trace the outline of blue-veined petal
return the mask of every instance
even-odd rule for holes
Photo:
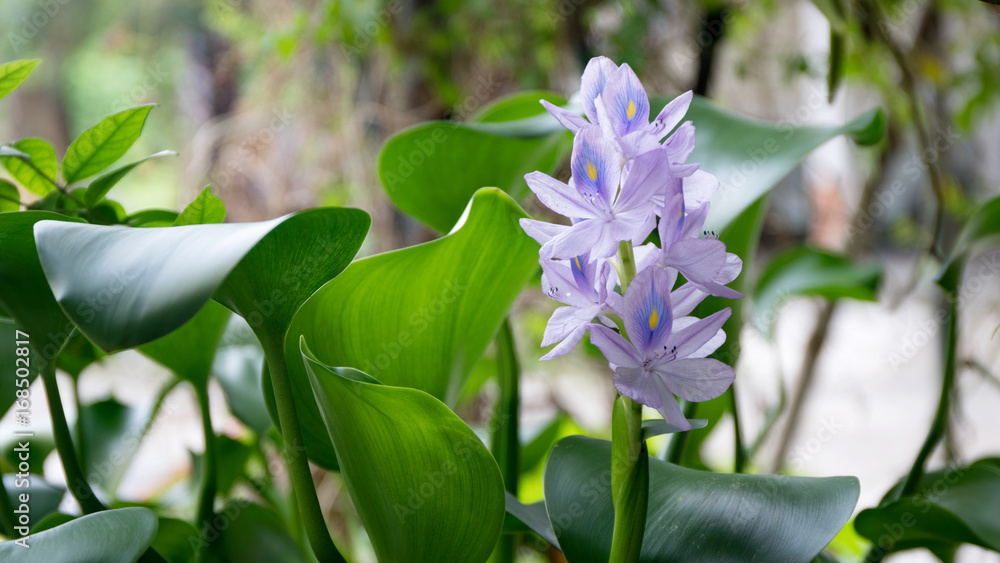
[[[578,191],[567,185],[539,171],[535,171],[525,175],[526,183],[540,201],[550,209],[566,217],[593,217],[596,209],[592,201],[588,201],[581,197]]]
[[[650,126],[650,133],[660,139],[676,127],[684,117],[688,110],[693,97],[693,91],[688,91],[675,98],[664,107]]]
[[[703,359],[680,359],[667,363],[655,369],[655,374],[661,377],[666,385],[672,393],[686,400],[697,402],[711,400],[723,394],[734,381],[735,374],[731,367],[715,359],[701,358]]]
[[[606,138],[597,126],[589,126],[581,131],[575,138],[571,162],[572,178],[571,182],[584,200],[589,202],[596,208],[610,213],[612,203],[617,193],[621,177],[621,160],[615,144]]]
[[[609,79],[601,96],[605,106],[612,129],[618,137],[623,137],[635,131],[648,130],[650,126],[649,119],[649,104],[646,92],[638,78],[628,64],[623,64],[613,78]]]
[[[614,368],[640,368],[645,360],[639,354],[634,345],[617,333],[609,328],[598,324],[593,324],[589,326],[591,338],[591,343],[598,348]]]
[[[695,319],[691,317],[686,317],[684,322],[678,319],[678,327],[666,344],[674,357],[680,359],[695,357],[704,357],[713,352],[724,342],[725,338],[724,332],[720,341],[719,336],[722,327],[731,315],[731,309],[727,307],[703,319]],[[669,362],[662,358],[655,365],[664,365]],[[705,348],[710,343],[714,345],[712,349]]]
[[[667,154],[660,148],[641,155],[629,161],[623,181],[621,191],[615,203],[615,212],[621,212],[639,208],[650,209],[656,207],[651,202],[663,199],[666,188],[670,185],[671,175],[671,165]]]
[[[652,267],[638,273],[629,285],[623,300],[624,311],[620,311],[629,339],[645,358],[650,359],[657,355],[666,344],[671,334],[673,318],[668,295],[676,278],[662,268]]]
[[[606,57],[594,57],[589,61],[582,76],[580,94],[585,114],[591,123],[598,123],[598,116],[594,101],[603,92],[608,79],[618,73],[618,66],[612,61]]]
[[[540,100],[541,105],[562,125],[574,134],[578,133],[581,129],[589,125],[588,121],[581,116],[553,104],[545,100]]]

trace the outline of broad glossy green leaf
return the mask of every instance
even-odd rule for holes
[[[26,189],[40,196],[44,196],[54,190],[58,171],[58,162],[54,148],[45,139],[28,137],[20,139],[10,146],[29,156],[29,159],[16,156],[6,156],[0,157],[0,161],[10,174]]]
[[[68,185],[101,172],[121,158],[139,137],[147,117],[154,105],[145,105],[124,110],[105,118],[96,125],[85,131],[71,143],[63,159],[62,166],[63,177]]]
[[[36,533],[51,529],[76,519],[78,516],[58,512],[54,512],[49,514],[38,522],[36,525],[31,528],[31,532]]]
[[[181,327],[167,335],[140,347],[142,353],[171,370],[177,377],[200,387],[206,387],[215,357],[217,345],[231,316],[231,312],[215,301],[209,301],[199,312]]]
[[[859,494],[859,482],[853,477],[814,478],[765,475],[722,474],[685,469],[656,459],[650,459],[650,495],[645,537],[640,561],[650,563],[664,561],[706,562],[735,561],[747,562],[808,561],[824,548],[850,518]],[[543,476],[547,511],[563,552],[570,563],[608,562],[613,524],[613,511],[610,487],[611,442],[573,435],[560,441],[552,450]]]
[[[721,231],[743,211],[765,194],[801,162],[811,151],[837,136],[847,134],[860,144],[872,144],[881,139],[885,126],[885,116],[881,109],[871,110],[842,125],[825,127],[796,127],[790,122],[782,121],[771,123],[750,119],[727,110],[703,98],[695,97],[685,120],[691,120],[697,131],[697,145],[689,161],[699,163],[703,169],[717,176],[722,184],[711,200],[712,205],[705,229]],[[666,104],[667,99],[653,99],[650,107],[659,108]]]
[[[212,194],[210,187],[206,187],[193,202],[189,204],[178,216],[172,226],[179,226],[201,224],[221,223],[225,220],[226,212],[225,206],[221,200]]]
[[[309,561],[287,530],[279,515],[266,507],[243,500],[239,500],[229,503],[218,513],[224,515],[228,524],[224,529],[212,529],[215,533],[219,534],[217,538],[209,538],[212,542],[207,560],[213,563],[228,563],[232,562],[251,563],[271,563],[279,561],[283,563],[305,563]]]
[[[50,286],[64,310],[93,342],[108,352],[143,345],[174,331],[198,313],[212,296],[247,319],[255,329],[273,330],[279,343],[295,310],[315,289],[345,268],[359,248],[371,220],[364,211],[342,208],[319,208],[259,223],[197,225],[160,228],[135,228],[119,226],[72,225],[49,221],[38,224],[35,230],[41,260]]]
[[[151,545],[157,528],[157,517],[150,509],[132,507],[100,512],[81,517],[51,529],[27,536],[26,541],[31,548],[26,549],[10,541],[0,543],[0,559],[6,563],[30,563],[72,561],[84,563],[133,563]]]
[[[523,91],[503,97],[482,107],[470,117],[468,121],[482,123],[508,122],[527,118],[545,113],[545,109],[539,102],[543,99],[555,105],[561,106],[566,104],[567,100],[557,94],[545,91]]]
[[[235,315],[230,318],[229,324],[224,332],[215,355],[212,372],[221,385],[230,408],[236,416],[259,436],[265,436],[272,425],[262,390],[262,372],[265,359],[263,349],[246,321],[241,317]]]
[[[991,458],[978,461],[968,466],[932,472],[924,475],[915,495],[900,498],[878,507],[864,510],[855,519],[855,530],[886,551],[900,551],[924,546],[935,551],[948,547],[952,550],[958,543],[970,543],[1000,552],[1000,519],[996,508],[1000,505],[1000,458]]]
[[[958,291],[965,260],[982,245],[995,242],[1000,234],[1000,196],[979,205],[963,226],[961,233],[939,273],[937,283],[950,292],[954,293]]]
[[[94,180],[87,188],[84,200],[87,206],[93,206],[103,199],[114,186],[139,165],[152,159],[160,158],[166,156],[175,156],[178,154],[173,151],[161,151],[135,162],[125,165]]]
[[[347,368],[331,369],[313,359],[303,343],[302,356],[327,431],[336,448],[340,471],[380,561],[459,561],[471,563],[486,561],[498,539],[504,518],[504,485],[498,466],[492,456],[472,430],[440,401],[419,390],[378,384],[365,374]]]
[[[441,232],[448,232],[461,216],[470,198],[482,187],[498,187],[518,199],[528,192],[523,175],[536,170],[553,172],[571,146],[570,136],[549,116],[536,115],[513,124],[496,122],[500,117],[524,115],[524,97],[503,105],[496,104],[477,117],[481,120],[486,117],[492,123],[427,122],[400,132],[386,142],[380,153],[378,168],[381,181],[391,199],[403,211]],[[543,94],[536,92],[534,104],[541,109],[537,101]]]
[[[129,463],[138,450],[150,416],[146,410],[124,405],[113,398],[109,398],[83,407],[78,416],[79,437],[82,443],[78,447],[82,453],[81,464],[86,472],[88,481],[101,487],[104,491],[113,494],[128,468]]]
[[[770,335],[777,317],[777,311],[787,299],[796,296],[818,296],[830,299],[847,298],[870,301],[878,299],[876,292],[882,270],[880,263],[856,264],[845,256],[809,247],[797,247],[782,253],[772,259],[759,278],[754,296],[753,323],[763,332]]]
[[[0,65],[0,100],[13,91],[24,81],[41,61],[36,59],[28,59],[14,61]]]
[[[57,510],[65,494],[65,490],[61,487],[48,483],[41,474],[30,473],[26,477],[12,474],[3,476],[3,482],[13,509],[18,518],[23,514],[28,514],[28,527],[32,527]],[[27,495],[27,502],[22,502],[21,495]],[[32,455],[42,453],[33,451]],[[0,560],[6,561],[8,560],[0,557]]]
[[[18,362],[16,352],[16,338],[18,327],[12,319],[0,318],[0,361],[5,368],[5,376],[0,378],[0,418],[12,406],[16,399],[17,381],[21,379],[16,373],[19,368],[25,368],[23,360]],[[29,355],[26,359],[28,364],[28,374],[27,381],[32,382],[38,374],[38,370],[31,367],[31,352],[29,347]]]
[[[58,222],[79,221],[54,213],[39,211],[25,211],[0,214],[0,272],[0,305],[21,328],[31,336],[31,345],[41,354],[33,367],[42,368],[41,363],[52,359],[74,330],[74,326],[66,317],[55,300],[47,282],[39,260],[32,232],[33,227],[38,221],[48,220]]]
[[[20,210],[20,194],[16,186],[5,180],[0,180],[0,213],[7,212],[14,212]]]
[[[285,356],[291,359],[298,348],[298,335],[304,335],[319,360],[326,364],[360,369],[386,384],[420,389],[451,405],[458,396],[466,377],[490,343],[511,306],[537,268],[538,244],[524,234],[517,221],[525,215],[507,195],[495,188],[480,190],[473,199],[467,221],[452,234],[428,243],[355,261],[345,272],[325,285],[301,307],[288,331]],[[303,367],[289,360],[289,372],[309,458],[325,467],[333,467],[336,457],[323,428]]]

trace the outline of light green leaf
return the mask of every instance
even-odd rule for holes
[[[14,61],[0,65],[0,100],[13,91],[24,81],[41,61],[39,60],[30,59]]]
[[[206,387],[215,357],[218,342],[231,316],[231,312],[217,302],[209,301],[199,312],[181,327],[167,335],[140,347],[142,353],[171,370],[178,378],[190,382],[200,388]]]
[[[1000,235],[1000,197],[996,197],[986,202],[980,204],[965,223],[959,236],[948,257],[937,276],[937,283],[949,292],[954,293],[958,291],[964,265],[967,258],[980,247],[986,244],[994,244]]]
[[[43,139],[30,137],[21,139],[12,144],[12,147],[25,154],[30,158],[7,156],[0,157],[0,161],[10,174],[26,189],[40,196],[44,196],[56,188],[55,182],[57,177],[58,163],[55,151],[51,144]]]
[[[517,199],[528,193],[523,175],[536,170],[553,172],[571,146],[570,135],[550,117],[538,111],[536,116],[514,122],[480,123],[428,122],[400,132],[385,143],[380,153],[378,168],[381,181],[391,199],[403,211],[441,232],[448,232],[460,217],[475,192],[482,187],[498,187]],[[508,103],[498,103],[479,114],[478,118],[493,121],[506,115],[511,117],[525,114],[523,96]],[[542,96],[559,102],[558,96],[536,93],[533,104],[540,110],[544,109],[536,101]]]
[[[89,482],[99,486],[108,493],[113,494],[128,468],[129,463],[138,450],[150,416],[145,410],[121,404],[112,397],[83,407],[79,414],[77,424],[80,431],[76,434],[82,442],[78,447],[81,452],[81,464],[85,471]]]
[[[16,186],[4,180],[0,180],[0,213],[18,211],[20,208],[20,194]]]
[[[173,518],[160,517],[158,519],[157,531],[151,546],[170,563],[189,563],[195,560],[196,548],[200,539],[200,535],[197,529],[187,522]]]
[[[937,471],[924,475],[915,494],[892,501],[884,505],[862,511],[855,520],[855,527],[858,532],[889,553],[923,546],[938,553],[943,547],[953,550],[958,543],[969,543],[1000,552],[1000,521],[997,517],[997,508],[1000,504],[1000,458],[987,458],[967,466]]]
[[[472,430],[441,402],[420,390],[380,385],[365,374],[346,368],[329,368],[316,361],[302,343],[302,357],[330,439],[334,443],[343,478],[380,561],[459,561],[473,563],[486,561],[499,537],[504,517],[504,483],[496,462]]]
[[[527,118],[546,113],[546,111],[539,101],[543,99],[557,106],[566,105],[566,99],[554,93],[543,91],[523,91],[503,97],[483,106],[468,119],[469,122],[480,123],[487,123],[508,122]]]
[[[31,548],[26,549],[10,541],[0,543],[0,559],[6,563],[30,563],[68,561],[114,563],[133,563],[151,545],[157,528],[157,517],[150,509],[137,507],[104,511],[81,517],[45,531],[27,536],[26,541]]]
[[[178,212],[172,210],[160,209],[149,209],[134,213],[126,218],[126,224],[133,227],[143,227],[147,228],[154,227],[164,227],[171,226],[179,214]]]
[[[85,131],[71,143],[63,159],[62,168],[63,176],[68,185],[99,173],[120,159],[136,141],[140,135],[149,112],[154,105],[146,105],[124,110],[105,118],[98,124]]]
[[[116,226],[76,225],[47,221],[35,226],[40,259],[55,296],[83,333],[104,350],[110,352],[142,345],[172,332],[193,317],[212,296],[243,316],[257,329],[274,331],[272,338],[282,342],[288,323],[298,306],[321,285],[344,268],[358,250],[371,219],[361,210],[323,207],[257,223],[196,225],[160,228],[136,228]]]
[[[856,264],[844,256],[808,247],[798,247],[779,254],[766,266],[758,281],[754,297],[753,321],[759,330],[770,336],[777,317],[777,311],[790,297],[806,295],[834,299],[847,298],[870,301],[877,300],[876,292],[882,269],[878,262],[862,265]]]
[[[94,180],[87,188],[84,200],[87,206],[91,207],[101,201],[114,186],[140,164],[150,160],[166,156],[175,156],[178,154],[173,151],[162,151],[142,159],[119,168]]]
[[[221,223],[225,221],[226,212],[225,207],[222,201],[211,193],[211,188],[206,186],[195,200],[190,203],[178,216],[172,226],[177,226],[201,224]]]
[[[297,350],[297,336],[304,334],[318,360],[328,365],[352,367],[366,372],[385,384],[420,389],[450,405],[457,398],[465,380],[497,332],[510,307],[537,269],[538,244],[524,234],[517,221],[525,215],[506,194],[494,188],[477,191],[465,223],[450,235],[425,244],[359,260],[313,295],[300,309],[288,331],[285,352],[290,359]],[[309,458],[325,467],[333,467],[336,460],[329,439],[322,430],[322,423],[302,367],[289,361],[289,374]]]
[[[534,532],[559,550],[559,544],[547,514],[544,502],[539,502],[529,505],[525,505],[509,492],[505,492],[505,507],[507,514],[504,523],[504,532],[523,532],[525,528]]]
[[[853,477],[812,478],[766,475],[722,474],[685,469],[656,459],[649,459],[649,507],[640,561],[644,563],[667,561],[701,562],[736,561],[747,562],[808,561],[820,552],[840,530],[850,517],[859,494],[859,482]],[[562,439],[552,450],[544,474],[545,501],[549,517],[567,560],[573,563],[606,563],[609,558],[614,517],[610,488],[611,442],[578,436]]]

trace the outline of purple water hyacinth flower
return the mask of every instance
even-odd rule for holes
[[[663,209],[658,227],[660,249],[650,244],[637,260],[638,267],[645,267],[653,260],[658,267],[676,269],[698,289],[713,295],[734,299],[744,297],[741,293],[726,287],[742,270],[742,261],[734,254],[726,252],[726,245],[715,238],[713,233],[705,233],[707,238],[698,238],[711,204],[705,203],[689,213],[685,213],[686,204],[684,195],[679,194],[672,196]]]
[[[542,244],[540,254],[543,259],[570,259],[586,253],[593,260],[610,257],[616,252],[620,241],[642,241],[654,228],[656,215],[665,201],[665,191],[671,183],[672,167],[663,150],[652,151],[631,161],[622,180],[623,173],[620,159],[614,145],[595,126],[587,126],[576,135],[571,162],[572,177],[567,185],[539,171],[525,175],[526,182],[541,202],[554,211],[572,219],[572,226],[557,228],[526,219],[521,220],[522,228],[537,239],[551,237]]]
[[[599,125],[604,133],[618,145],[624,159],[630,159],[659,147],[662,139],[676,127],[688,110],[693,94],[689,91],[677,97],[663,108],[651,124],[649,120],[650,110],[648,95],[632,69],[626,63],[619,66],[606,57],[595,57],[588,63],[581,81],[580,95],[586,119],[543,100],[542,105],[564,126],[575,134],[590,124]],[[686,158],[693,146],[693,126],[688,122],[681,126],[666,144],[671,146],[671,152]]]
[[[560,343],[540,359],[546,360],[565,355],[577,345],[595,318],[611,326],[614,324],[604,316],[611,311],[607,304],[608,296],[618,282],[609,262],[602,260],[599,265],[585,256],[579,256],[569,260],[558,261],[550,260],[542,261],[542,288],[548,296],[568,305],[557,309],[550,318],[544,332],[541,348]]]
[[[698,402],[719,397],[732,383],[735,376],[733,369],[720,361],[706,358],[726,340],[721,328],[732,312],[727,308],[702,320],[691,317],[674,318],[670,300],[670,290],[676,278],[670,272],[654,267],[641,271],[627,288],[619,310],[628,339],[608,327],[597,324],[590,325],[591,342],[601,350],[615,373],[614,382],[619,392],[641,404],[657,410],[671,426],[688,431],[691,427],[683,415],[675,397]]]

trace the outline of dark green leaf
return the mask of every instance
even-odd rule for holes
[[[226,524],[224,528],[210,528],[211,533],[218,534],[217,538],[209,537],[212,542],[210,554],[208,561],[212,563],[228,563],[232,562],[249,563],[306,563],[310,560],[305,557],[298,545],[289,533],[279,515],[267,508],[244,500],[240,500],[229,503],[218,513],[224,515]]]
[[[172,226],[195,225],[217,223],[221,223],[225,221],[226,211],[223,202],[211,193],[210,187],[206,187],[193,202],[189,204],[178,216]]]
[[[33,367],[40,369],[43,363],[52,359],[74,330],[73,324],[66,318],[52,294],[39,261],[33,234],[33,227],[38,221],[49,220],[54,223],[74,220],[62,215],[38,210],[0,214],[0,242],[3,246],[3,251],[0,255],[0,305],[23,330],[31,335],[31,344],[40,355]]]
[[[157,528],[157,517],[150,509],[133,507],[105,511],[81,517],[51,529],[28,536],[25,540],[30,547],[26,549],[12,541],[0,543],[0,559],[6,563],[29,563],[75,561],[83,563],[133,563],[150,546]]]
[[[39,474],[30,473],[26,476],[11,474],[3,476],[3,482],[12,506],[18,519],[18,526],[22,525],[20,517],[23,513],[28,515],[28,528],[32,527],[57,510],[66,492],[63,488],[50,484]],[[27,502],[22,502],[22,495],[26,495]],[[42,452],[31,452],[33,456]],[[0,557],[5,563],[8,559]]]
[[[189,563],[195,559],[196,549],[200,540],[200,535],[197,529],[185,521],[173,518],[159,517],[157,530],[151,546],[170,563]]]
[[[764,334],[771,334],[778,310],[786,300],[794,296],[818,296],[830,299],[848,298],[871,301],[877,298],[876,290],[881,276],[882,266],[876,262],[863,265],[854,264],[848,257],[813,248],[798,247],[779,254],[766,266],[758,281],[754,297],[753,322]]]
[[[102,351],[90,342],[80,331],[75,331],[58,356],[58,367],[62,370],[70,375],[74,378],[78,378],[81,373],[90,365],[101,360],[105,355]]]
[[[721,474],[686,469],[650,458],[649,509],[640,561],[650,563],[664,561],[706,562],[733,561],[749,562],[808,561],[824,548],[850,518],[859,494],[859,482],[853,477],[811,478],[767,475]],[[549,517],[567,560],[573,563],[608,562],[614,517],[610,487],[611,442],[576,436],[561,440],[551,451],[544,475],[545,500]]]
[[[795,127],[789,122],[770,123],[749,119],[731,112],[703,98],[696,96],[685,119],[692,120],[697,130],[697,146],[689,161],[699,163],[703,169],[717,176],[722,184],[711,201],[712,205],[705,229],[721,231],[742,212],[766,193],[792,170],[806,156],[817,147],[841,134],[851,134],[857,143],[870,144],[879,140],[884,129],[884,115],[880,109],[871,110],[840,126],[820,127]],[[664,106],[667,99],[651,99],[651,107],[658,108]]]
[[[657,436],[682,432],[704,428],[707,424],[707,420],[701,419],[687,419],[691,427],[689,430],[681,430],[667,423],[662,419],[654,419],[652,420],[646,420],[642,421],[642,437],[644,440]]]
[[[936,551],[961,543],[970,543],[1000,552],[1000,520],[997,516],[997,508],[1000,504],[1000,458],[978,460],[970,466],[949,469],[926,474],[914,495],[900,498],[878,507],[864,510],[855,519],[855,529],[885,551],[898,551],[920,547],[925,547]]]
[[[559,550],[559,544],[547,514],[544,501],[528,505],[523,504],[509,492],[505,492],[505,509],[507,513],[504,523],[504,531],[522,531],[519,526],[523,526],[537,534]]]
[[[58,171],[58,162],[54,148],[45,139],[28,137],[20,139],[11,146],[29,157],[7,156],[0,157],[0,161],[10,174],[26,189],[40,196],[44,196],[56,188],[55,184]]]
[[[495,460],[471,429],[441,402],[422,391],[367,382],[372,379],[349,368],[328,368],[313,359],[303,343],[302,357],[331,441],[335,444],[342,476],[380,561],[459,561],[473,563],[486,561],[499,537],[504,517],[503,481]]]
[[[88,186],[84,200],[88,207],[92,206],[101,201],[115,185],[135,168],[139,165],[149,160],[167,156],[176,156],[177,153],[173,151],[162,151],[142,159],[119,168],[96,179]]]
[[[232,313],[217,302],[209,301],[199,312],[181,327],[167,335],[140,347],[142,353],[169,369],[179,378],[190,382],[199,388],[207,386],[218,343]]]
[[[16,186],[4,180],[0,180],[0,213],[18,211],[20,208],[20,194]]]
[[[0,65],[0,100],[13,91],[28,77],[33,70],[41,61],[29,59],[14,61]]]
[[[39,521],[36,525],[31,528],[31,532],[38,533],[61,525],[76,519],[77,516],[54,511]]]
[[[272,328],[282,340],[288,323],[300,303],[324,282],[343,269],[358,250],[371,219],[364,212],[351,209],[327,208],[310,210],[259,223],[198,225],[145,229],[69,224],[49,221],[36,226],[39,251],[50,284],[58,300],[80,328],[95,344],[110,352],[145,344],[174,331],[197,314],[212,295],[259,327]]]
[[[525,215],[507,195],[496,189],[483,189],[476,194],[465,224],[448,236],[425,244],[360,260],[314,294],[299,310],[288,332],[285,356],[290,358],[297,349],[297,336],[305,335],[318,359],[326,364],[361,369],[385,384],[417,388],[451,405],[458,396],[466,377],[492,340],[507,313],[524,286],[537,269],[538,245],[523,233],[517,220]],[[309,458],[325,467],[332,467],[335,458],[301,365],[289,362],[289,372]]]
[[[81,448],[81,464],[86,472],[88,481],[101,487],[105,492],[114,493],[139,447],[147,425],[149,417],[145,410],[121,404],[113,398],[85,406],[79,414],[78,423],[80,430],[78,435],[82,441]]]
[[[62,168],[63,176],[68,185],[101,172],[121,158],[139,137],[147,117],[153,105],[146,105],[124,110],[105,118],[96,125],[85,131],[71,143],[63,159]]]
[[[21,469],[21,461],[19,447],[26,442],[30,444],[30,459],[26,460],[28,464],[28,472],[40,475],[44,475],[44,463],[49,454],[55,449],[55,444],[50,432],[34,431],[30,439],[13,435],[13,433],[5,437],[2,448],[2,457],[0,457],[0,468],[4,474],[17,474]]]

